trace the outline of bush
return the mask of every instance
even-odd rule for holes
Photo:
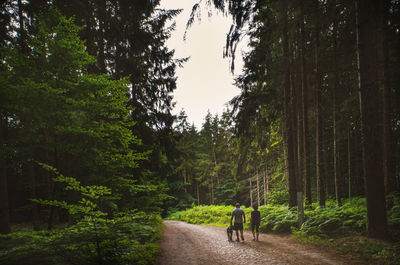
[[[75,220],[75,224],[67,228],[42,232],[26,231],[0,237],[0,245],[5,245],[0,252],[0,264],[100,264],[104,265],[111,264],[119,265],[130,264],[153,264],[159,251],[158,242],[161,237],[161,229],[162,219],[158,213],[147,213],[134,210],[126,212],[115,212],[112,219],[98,206],[105,202],[114,202],[110,189],[104,186],[83,186],[74,178],[62,176],[55,168],[42,164],[43,167],[53,172],[57,175],[54,181],[66,184],[65,190],[78,192],[80,200],[74,204],[63,201],[52,200],[52,201],[39,199],[33,200],[43,205],[65,208]]]
[[[331,236],[353,234],[363,234],[366,230],[366,202],[365,198],[353,198],[344,200],[342,206],[338,206],[335,200],[328,200],[325,207],[320,207],[317,203],[313,203],[310,208],[306,208],[304,212],[304,220],[303,224],[299,230],[306,235]],[[231,211],[235,208],[232,206],[194,206],[193,208],[171,214],[169,219],[175,220],[179,220],[194,224],[204,224],[222,226],[228,225],[230,221]],[[284,204],[277,205],[271,204],[270,205],[258,207],[261,213],[261,219],[260,230],[263,232],[291,232],[292,227],[297,227],[298,217],[296,208],[290,209]],[[393,206],[388,212],[388,220],[390,232],[394,239],[400,239],[400,196],[392,193],[391,198]],[[248,221],[252,208],[244,208]]]
[[[189,223],[196,224],[222,226],[227,226],[230,224],[231,214],[232,210],[236,207],[232,206],[217,206],[213,205],[207,206],[194,206],[193,208],[183,211],[177,212],[171,215],[167,218],[171,220],[176,220],[183,221]],[[252,208],[241,207],[245,212],[246,216],[249,217],[250,212]]]
[[[290,210],[287,205],[266,205],[268,206],[263,206],[259,208],[261,213],[261,217],[260,232],[290,232],[292,226],[297,226],[297,213],[294,209]]]
[[[388,200],[392,205],[391,209],[388,212],[388,221],[389,229],[391,233],[392,237],[398,241],[400,241],[400,193],[393,193],[388,196]]]
[[[158,242],[161,237],[161,217],[156,214],[146,214],[142,212],[128,213],[102,223],[98,223],[95,230],[91,223],[83,221],[73,226],[63,229],[48,231],[22,231],[0,236],[0,264],[81,264],[100,264],[99,258],[102,264],[152,264],[159,251]]]
[[[344,201],[342,206],[338,206],[335,200],[330,200],[326,202],[326,207],[320,207],[317,203],[313,203],[310,209],[306,209],[304,213],[304,222],[300,230],[309,235],[320,235],[325,234],[330,235],[352,233],[356,232],[359,233],[363,233],[366,228],[366,203],[365,198],[351,198]]]

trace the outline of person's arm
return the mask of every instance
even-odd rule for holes
[[[231,227],[232,225],[232,221],[234,216],[233,215],[232,213],[230,223]]]
[[[246,218],[244,210],[243,212],[243,222],[245,225],[246,222]]]

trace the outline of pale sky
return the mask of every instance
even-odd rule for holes
[[[185,64],[183,68],[177,69],[177,88],[174,93],[174,100],[176,103],[174,114],[178,114],[183,107],[187,115],[189,123],[194,123],[199,130],[203,123],[208,109],[214,117],[215,114],[221,115],[227,104],[232,98],[240,93],[239,89],[233,85],[234,77],[230,72],[230,62],[229,58],[223,59],[223,50],[231,23],[231,18],[218,14],[214,10],[212,18],[208,18],[206,9],[202,13],[202,17],[201,22],[196,21],[188,31],[186,41],[183,40],[186,24],[193,6],[198,0],[162,0],[160,8],[171,9],[183,8],[184,10],[174,19],[176,22],[176,29],[166,45],[171,49],[175,49],[175,58],[190,57],[189,61]],[[235,62],[235,75],[240,74],[242,67],[241,52],[238,47]]]

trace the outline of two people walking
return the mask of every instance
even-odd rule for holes
[[[240,208],[240,204],[236,202],[236,207],[232,212],[231,218],[230,222],[232,227],[232,222],[234,219],[233,228],[236,232],[237,241],[240,242],[239,237],[239,231],[240,231],[241,238],[243,242],[244,241],[243,230],[243,226],[245,222],[246,224],[246,219],[245,212]],[[258,210],[258,206],[253,206],[253,210],[251,214],[250,222],[253,235],[253,241],[258,241],[259,233],[259,227],[261,219],[261,216],[259,211]]]

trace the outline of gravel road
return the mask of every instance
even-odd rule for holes
[[[260,264],[267,265],[294,264],[298,265],[325,264],[363,264],[363,263],[347,259],[334,252],[307,244],[301,244],[289,236],[284,236],[265,234],[261,234],[258,242],[252,241],[252,235],[250,231],[245,231],[245,241],[237,242],[228,242],[226,234],[226,229],[212,226],[204,226],[188,224],[183,222],[169,221],[164,221],[165,227],[163,231],[163,238],[160,243],[161,253],[157,261],[156,265],[233,265],[237,264],[244,265],[249,264],[256,265]],[[236,239],[235,233],[233,238]]]

